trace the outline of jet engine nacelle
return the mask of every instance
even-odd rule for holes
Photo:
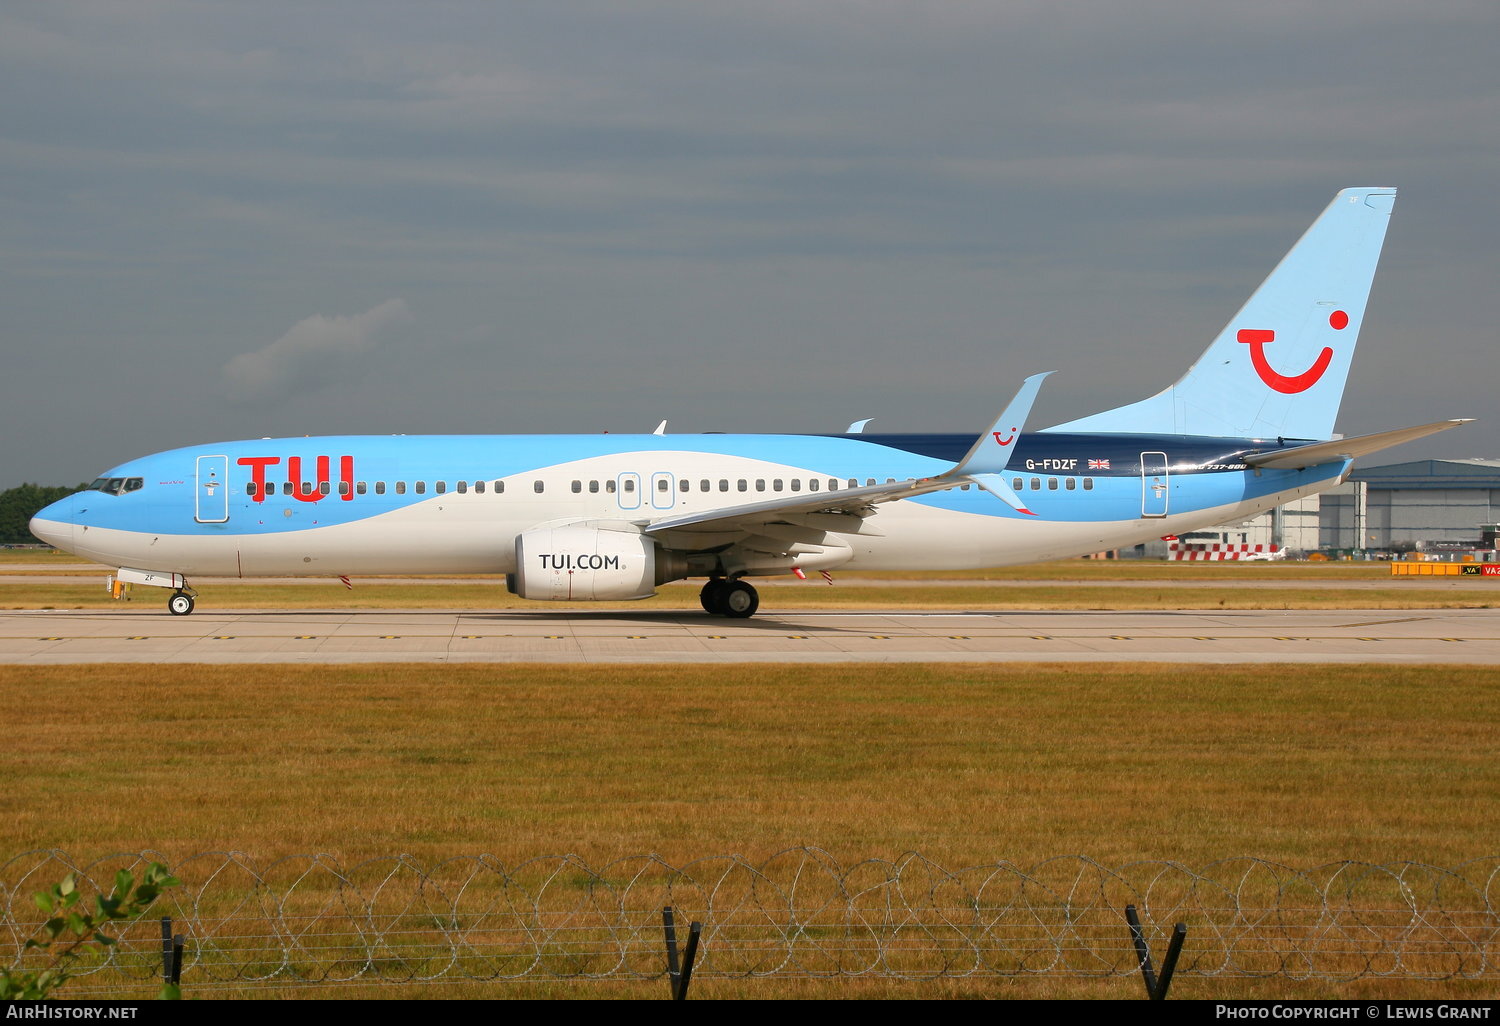
[[[580,527],[539,528],[519,535],[516,540],[516,572],[507,578],[508,589],[524,599],[567,601],[643,599],[654,595],[657,578],[657,549],[654,543],[639,534]]]

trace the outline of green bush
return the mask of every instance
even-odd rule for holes
[[[46,965],[36,970],[0,969],[0,1000],[47,999],[69,979],[79,959],[88,953],[102,952],[117,941],[103,930],[110,923],[135,920],[145,914],[164,888],[180,884],[161,863],[149,864],[139,885],[127,869],[117,872],[111,895],[96,895],[93,913],[82,909],[75,874],[71,873],[47,892],[39,892],[33,897],[39,908],[50,917],[40,927],[39,936],[25,941],[25,950],[38,949],[51,957]],[[165,999],[180,998],[180,990],[175,984],[165,984],[158,996]]]

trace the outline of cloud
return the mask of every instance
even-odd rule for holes
[[[352,315],[316,315],[303,319],[277,340],[256,351],[238,354],[222,369],[230,400],[240,402],[274,399],[310,392],[329,384],[359,356],[375,347],[381,335],[412,319],[404,300],[394,297],[363,313]]]

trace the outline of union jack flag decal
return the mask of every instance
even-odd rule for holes
[[[1087,462],[1089,470],[1106,470],[1111,469],[1110,459],[1089,459]]]

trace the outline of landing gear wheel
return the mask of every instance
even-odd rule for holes
[[[173,593],[169,599],[167,604],[169,612],[173,615],[181,616],[190,614],[193,610],[195,605],[193,597],[183,592],[179,591]]]
[[[724,602],[724,594],[730,583],[721,578],[707,580],[700,593],[700,603],[706,612],[716,615],[726,615],[726,608]]]
[[[722,595],[723,614],[730,618],[747,618],[754,614],[758,608],[759,600],[757,591],[750,585],[742,581],[735,581],[727,586]]]

